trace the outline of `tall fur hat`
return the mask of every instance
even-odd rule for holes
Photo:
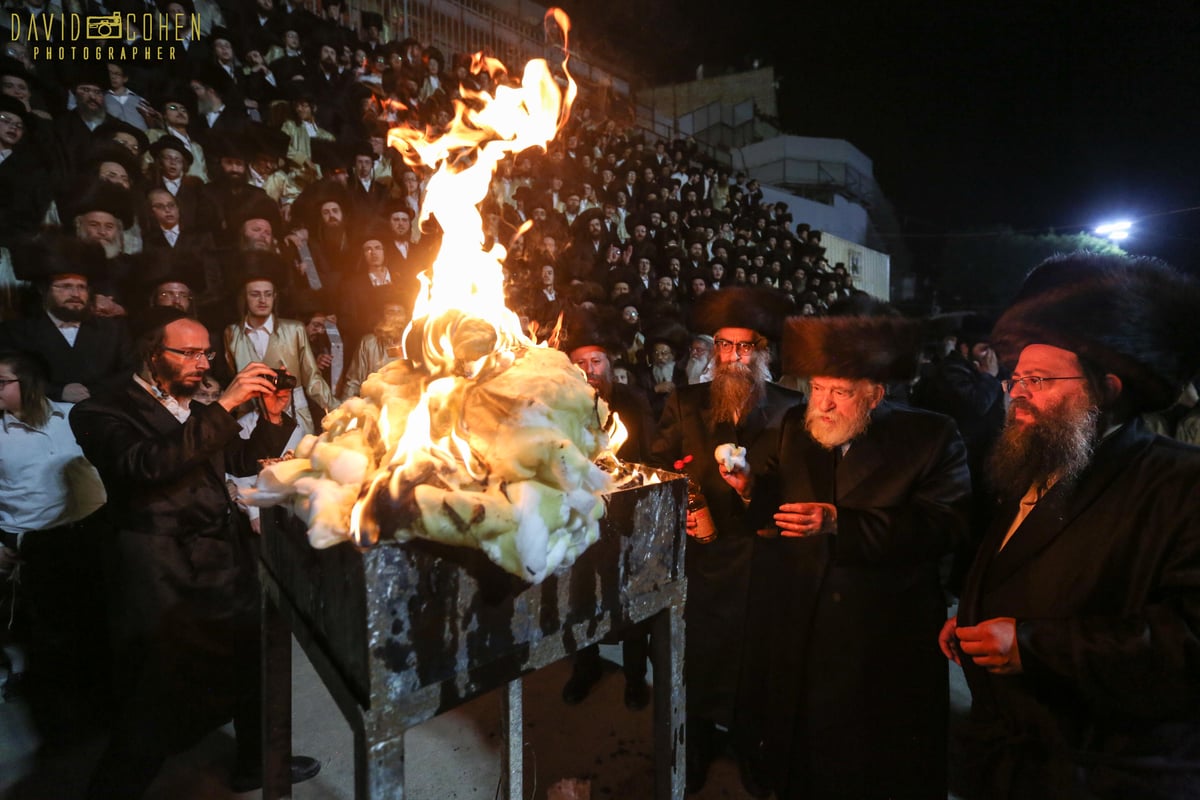
[[[871,380],[880,383],[907,380],[915,376],[922,337],[922,324],[918,321],[903,318],[891,305],[869,298],[849,298],[836,305],[830,317],[790,317],[785,324],[781,355],[785,374],[806,377],[824,377]]]
[[[578,307],[570,308],[564,316],[563,329],[559,344],[560,349],[569,355],[578,348],[591,346],[603,348],[607,353],[614,354],[620,352],[621,346],[617,333],[619,320],[614,309],[607,306],[596,306],[595,308]]]
[[[729,286],[719,290],[703,292],[693,305],[689,329],[694,332],[712,335],[721,328],[733,327],[753,330],[771,340],[779,340],[785,317],[794,311],[793,303],[788,296],[768,288]]]
[[[1012,306],[1002,315],[992,332],[992,345],[1003,363],[1013,367],[1026,345],[1043,344],[1066,349],[1122,379],[1124,394],[1135,413],[1168,407],[1176,398],[1182,385],[1200,368],[1200,283],[1156,259],[1079,252],[1050,258],[1031,271]]]
[[[15,277],[38,284],[49,284],[56,276],[70,274],[83,276],[91,283],[104,280],[107,275],[107,264],[103,248],[99,244],[58,232],[20,241],[13,245],[12,256]]]

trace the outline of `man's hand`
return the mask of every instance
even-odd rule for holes
[[[327,353],[322,353],[316,357],[318,368],[322,370],[331,368],[333,361],[332,356]]]
[[[974,361],[975,365],[979,370],[997,378],[999,372],[999,367],[997,355],[990,347],[985,347]]]
[[[731,470],[727,470],[724,464],[718,460],[718,470],[721,476],[730,487],[734,488],[743,501],[747,501],[750,499],[753,486],[753,480],[751,474],[738,468]]]
[[[310,234],[306,228],[301,227],[293,230],[285,237],[285,241],[292,243],[295,247],[299,248],[307,243]]]
[[[669,394],[675,390],[675,384],[671,381],[662,381],[654,385],[653,389],[656,394]]]
[[[774,517],[775,522],[782,536],[798,537],[836,532],[837,507],[827,503],[786,503],[781,505]]]
[[[93,310],[96,316],[101,317],[119,317],[126,316],[127,313],[124,307],[114,301],[112,297],[101,294],[95,294],[93,301]]]
[[[90,398],[90,392],[87,387],[80,383],[69,383],[64,386],[62,394],[64,402],[77,403]]]
[[[984,621],[975,626],[959,627],[955,631],[961,652],[972,658],[975,664],[994,674],[1007,675],[1018,674],[1023,671],[1019,652],[1016,631],[1016,619],[1011,617],[1001,617]]]
[[[938,641],[939,646],[943,654],[950,660],[957,664],[961,664],[958,647],[958,641],[956,636],[957,620],[957,616],[951,616],[944,624],[939,634]]]
[[[271,423],[278,424],[282,418],[282,411],[286,406],[291,394],[290,390],[277,391],[273,382],[275,370],[261,362],[251,362],[235,376],[217,401],[224,408],[230,412],[247,401],[256,398],[262,398],[265,415]]]

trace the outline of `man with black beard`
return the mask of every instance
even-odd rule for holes
[[[991,341],[1003,364],[1016,363],[1007,386],[1012,402],[1004,431],[991,456],[988,475],[1001,499],[964,585],[958,614],[945,623],[939,642],[946,656],[961,664],[972,693],[964,776],[978,785],[961,787],[972,796],[1004,798],[1175,798],[1200,796],[1200,503],[1200,450],[1151,434],[1139,414],[1171,405],[1200,360],[1200,284],[1152,259],[1078,253],[1049,260],[1031,273],[1016,301],[995,325]]]
[[[921,325],[899,317],[887,306],[875,303],[866,316],[788,319],[783,338],[784,372],[810,378],[809,404],[789,410],[782,423],[778,454],[761,473],[723,466],[731,486],[749,500],[759,533],[752,572],[746,681],[743,688],[749,727],[760,732],[769,775],[779,800],[814,797],[867,800],[946,797],[948,670],[932,645],[946,611],[938,570],[940,558],[966,539],[970,482],[965,448],[950,417],[896,405],[884,399],[886,382],[909,380],[916,371]]]
[[[207,329],[175,307],[152,308],[141,320],[139,368],[112,394],[76,405],[69,422],[86,457],[97,467],[108,495],[108,513],[114,529],[106,571],[120,699],[111,737],[92,778],[87,798],[141,798],[168,756],[188,748],[233,717],[237,742],[237,759],[230,782],[235,793],[261,786],[261,674],[259,670],[259,594],[252,555],[236,508],[225,487],[224,474],[247,475],[257,471],[258,459],[278,455],[295,425],[283,412],[291,393],[274,389],[272,368],[256,361],[241,370],[214,404],[191,403],[213,360]],[[259,402],[262,416],[249,439],[243,440],[233,410],[245,402]],[[313,758],[295,757],[292,766],[293,781],[309,779],[320,770]]]
[[[570,360],[584,372],[590,385],[627,428],[628,438],[617,452],[618,458],[628,462],[642,462],[648,454],[653,434],[653,419],[646,398],[633,387],[613,381],[612,357],[622,349],[615,336],[616,322],[612,309],[602,308],[592,312],[576,310],[564,321],[565,334],[562,345]],[[625,678],[624,703],[631,710],[640,710],[648,704],[650,695],[646,679],[649,625],[645,622],[620,633]],[[598,644],[577,651],[573,664],[572,674],[562,689],[562,699],[569,705],[576,705],[584,700],[593,686],[603,676]]]
[[[43,312],[28,318],[7,321],[0,325],[0,347],[37,353],[49,369],[47,395],[53,401],[75,403],[123,382],[133,369],[133,356],[124,319],[93,316],[90,307],[92,282],[104,279],[106,262],[100,245],[64,236],[59,236],[22,245],[14,250],[14,269],[18,278],[33,282],[42,293]]]
[[[762,468],[778,446],[780,424],[786,411],[801,400],[801,395],[770,383],[768,340],[777,337],[787,307],[778,295],[758,290],[730,288],[704,295],[693,309],[690,330],[713,336],[717,361],[712,382],[682,386],[668,396],[652,451],[652,463],[688,473],[705,495],[718,536],[705,544],[694,538],[687,542],[685,565],[688,582],[685,669],[687,688],[687,781],[689,791],[699,791],[705,783],[710,763],[719,755],[722,735],[727,733],[740,763],[755,752],[756,739],[743,729],[737,694],[746,638],[745,625],[755,531],[743,500],[723,481],[714,452],[721,443],[744,447],[751,467]],[[756,796],[764,796],[749,772],[743,770],[743,781]],[[688,534],[694,537],[698,530],[696,517],[688,513]]]

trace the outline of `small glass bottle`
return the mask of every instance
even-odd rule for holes
[[[688,512],[696,522],[695,533],[689,533],[697,544],[707,544],[713,542],[717,537],[717,531],[706,499],[697,481],[689,473],[687,476]],[[689,455],[674,463],[677,471],[683,472],[687,465],[693,458]]]

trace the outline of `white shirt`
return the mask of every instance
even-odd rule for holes
[[[177,195],[181,185],[182,178],[173,180],[163,178],[163,183],[165,187],[173,196]]]
[[[223,103],[219,108],[206,114],[206,120],[208,127],[212,127],[226,107]]]
[[[75,345],[80,327],[80,322],[65,321],[58,318],[47,310],[47,315],[56,326],[67,342],[73,348]]]
[[[244,320],[243,325],[243,331],[254,347],[260,361],[265,358],[265,354],[270,336],[274,332],[275,322],[273,314],[267,318],[261,327],[254,327],[248,321]]]
[[[174,417],[182,424],[190,418],[190,401],[186,404],[182,404],[174,397],[165,392],[157,386],[146,381],[140,375],[134,374],[134,381],[150,394]]]
[[[103,485],[96,470],[84,457],[67,420],[71,404],[51,402],[52,412],[44,428],[35,430],[9,413],[0,413],[0,530],[19,534],[53,528],[83,519],[105,503],[106,497]]]
[[[162,229],[162,232],[166,240],[171,247],[174,247],[177,241],[180,231],[179,225],[177,225],[169,229]]]

